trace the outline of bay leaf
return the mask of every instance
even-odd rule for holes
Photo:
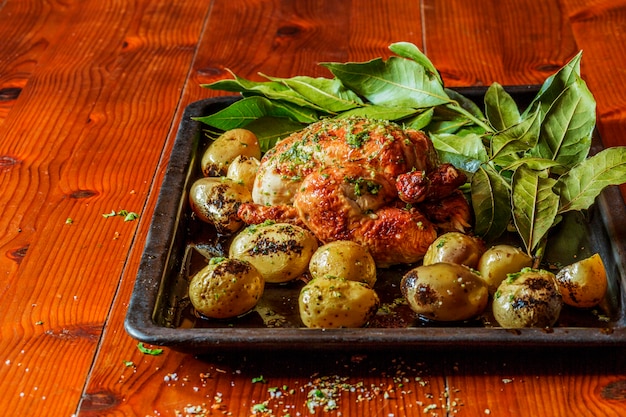
[[[452,101],[452,103],[447,103],[446,107],[453,110],[456,114],[459,111],[454,107],[459,107],[467,112],[464,114],[469,114],[480,120],[487,120],[483,112],[480,108],[474,101],[457,91],[453,89],[445,88],[446,93]]]
[[[530,155],[554,160],[567,167],[571,167],[585,159],[588,155],[591,144],[592,133],[596,123],[595,102],[585,83],[581,78],[567,86],[555,100],[548,110],[542,122],[539,139],[536,146],[532,151]]]
[[[454,134],[458,132],[463,128],[472,125],[472,121],[461,115],[449,117],[444,118],[442,117],[434,116],[428,125],[423,129],[429,133],[438,134]]]
[[[249,123],[261,117],[269,116],[276,117],[285,117],[297,122],[306,123],[311,123],[318,120],[317,114],[311,110],[275,100],[272,101],[264,97],[258,96],[252,96],[236,101],[224,109],[210,115],[201,117],[196,117],[193,119],[222,130],[226,130],[244,127]]]
[[[296,92],[303,97],[309,102],[327,111],[337,113],[360,107],[363,103],[359,96],[344,86],[341,81],[335,78],[331,79],[321,77],[315,78],[304,76],[297,76],[290,78],[284,78],[266,77],[272,80],[283,84]]]
[[[492,136],[490,142],[490,149],[491,159],[497,164],[502,166],[507,164],[502,162],[505,158],[510,161],[510,156],[517,156],[533,148],[537,143],[539,137],[541,121],[538,110],[533,113],[519,122],[499,131]]]
[[[419,112],[415,115],[402,120],[402,125],[408,128],[417,130],[421,130],[428,126],[432,120],[434,112],[434,108],[430,108]]]
[[[587,159],[582,161],[559,178],[555,186],[560,199],[559,208],[560,213],[572,210],[586,210],[594,203],[595,199],[605,187],[623,184],[626,180],[626,146],[608,148]]]
[[[409,42],[397,42],[389,46],[390,50],[399,56],[410,59],[421,65],[426,71],[429,76],[436,79],[443,86],[443,82],[439,72],[427,56],[415,45]]]
[[[536,171],[521,165],[513,175],[511,183],[511,199],[514,224],[525,245],[528,254],[532,254],[536,247],[546,236],[548,231],[556,221],[558,208],[559,196],[552,190],[557,180],[549,177],[547,171]]]
[[[498,131],[502,131],[520,123],[521,119],[520,113],[517,104],[508,92],[498,83],[493,83],[487,90],[485,96],[485,112],[488,122]]]
[[[528,157],[524,156],[523,158],[516,159],[507,166],[503,167],[502,171],[514,171],[521,166],[524,165],[533,170],[539,171],[544,170],[549,170],[562,167],[559,163],[550,159]]]
[[[580,65],[582,57],[582,51],[579,51],[576,55],[555,73],[544,80],[543,84],[533,100],[522,115],[524,116],[535,110],[538,107],[543,115],[547,110],[566,87],[580,79]]]
[[[471,201],[475,217],[475,223],[474,232],[488,242],[494,241],[505,232],[511,219],[511,207],[509,187],[508,183],[489,164],[484,164],[475,172],[471,179]]]
[[[461,136],[450,134],[431,134],[430,136],[434,146],[442,162],[450,163],[457,168],[470,173],[476,172],[482,164],[488,160],[486,150],[479,135],[471,134],[465,136]]]
[[[202,84],[201,87],[217,90],[236,92],[248,97],[256,95],[260,95],[271,100],[279,100],[291,103],[299,106],[312,108],[319,111],[326,111],[324,108],[308,100],[300,94],[282,83],[277,81],[266,81],[260,82],[248,80],[233,74],[234,79],[221,80],[210,84]]]
[[[454,133],[471,126],[479,130],[484,133],[493,131],[492,127],[488,125],[487,121],[481,110],[477,107],[473,101],[450,89],[446,89],[447,94],[451,97],[451,102],[434,107],[435,111],[435,116],[428,130],[438,132]]]
[[[367,117],[373,119],[394,121],[406,118],[416,114],[420,111],[413,108],[401,107],[393,107],[373,105],[367,105],[359,107],[341,113],[335,118],[345,118],[355,116]]]
[[[290,119],[282,117],[261,117],[244,126],[249,130],[253,132],[257,137],[263,153],[274,147],[277,142],[295,132],[302,130],[306,125],[301,123],[295,122]]]
[[[359,63],[326,63],[322,65],[331,71],[345,86],[373,104],[378,105],[420,108],[436,106],[450,101],[441,84],[429,77],[424,67],[412,60],[398,57],[391,57],[386,61],[381,58]]]

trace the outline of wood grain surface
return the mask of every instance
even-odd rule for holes
[[[123,323],[156,200],[183,109],[193,101],[221,94],[199,86],[228,76],[228,70],[255,80],[259,73],[284,77],[296,75],[329,76],[319,62],[363,61],[390,54],[386,46],[395,41],[411,41],[423,49],[441,71],[447,86],[485,86],[495,81],[505,85],[538,84],[583,49],[583,74],[598,103],[598,128],[606,146],[626,145],[626,55],[623,50],[626,22],[626,1],[529,0],[469,2],[462,0],[406,2],[401,0],[375,1],[215,0],[211,1],[153,0],[120,1],[104,0],[4,0],[0,5],[0,384],[0,407],[5,415],[24,416],[307,416],[571,416],[616,417],[626,415],[626,357],[624,349],[524,350],[475,351],[456,346],[447,351],[353,352],[320,353],[302,352],[240,352],[200,357],[167,349],[155,356],[142,353],[124,330]],[[102,216],[124,210],[138,213],[138,219],[126,222],[123,216]]]

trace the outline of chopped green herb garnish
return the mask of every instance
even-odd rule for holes
[[[124,221],[131,221],[136,220],[139,216],[138,214],[134,212],[130,212],[126,210],[121,210],[117,212],[113,210],[109,213],[106,213],[101,215],[105,218],[113,217],[117,216],[124,217]]]
[[[288,161],[294,163],[292,164],[301,165],[311,161],[312,155],[310,151],[306,149],[303,149],[303,142],[294,142],[291,148],[280,154],[279,161],[283,162]]]
[[[377,195],[380,190],[382,186],[374,181],[365,179],[361,177],[356,178],[346,177],[345,180],[348,183],[354,185],[354,192],[355,196],[361,196],[367,193],[373,195]]]
[[[369,132],[365,130],[362,131],[357,133],[352,133],[348,134],[346,138],[346,142],[350,147],[354,148],[358,148],[362,147],[364,143],[368,140],[369,140]]]
[[[222,257],[214,257],[210,259],[209,262],[210,265],[215,265],[220,263],[226,260],[228,258]]]
[[[146,354],[155,356],[159,355],[163,353],[163,349],[157,349],[159,348],[154,349],[146,348],[143,344],[142,342],[139,342],[137,346],[140,352]]]
[[[266,383],[268,382],[264,379],[263,375],[260,375],[260,376],[252,378],[251,382],[254,383]]]
[[[133,212],[129,212],[125,215],[124,220],[125,222],[129,221],[133,221],[137,219],[139,217],[137,213]]]

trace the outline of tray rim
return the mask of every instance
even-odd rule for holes
[[[174,244],[174,234],[181,215],[181,202],[174,202],[163,192],[188,183],[195,160],[191,153],[195,141],[199,139],[203,124],[192,119],[210,105],[226,105],[240,98],[239,96],[218,96],[199,100],[191,103],[185,108],[159,193],[124,322],[124,328],[128,335],[141,342],[190,353],[237,349],[272,350],[282,349],[347,350],[364,349],[368,350],[401,348],[439,349],[472,348],[551,347],[566,348],[589,347],[626,347],[626,318],[621,318],[619,327],[613,327],[608,334],[600,328],[570,327],[555,327],[549,331],[535,328],[514,330],[502,328],[460,327],[365,328],[353,329],[261,328],[198,328],[188,329],[163,327],[154,322],[153,317],[163,276],[167,273],[168,258]],[[619,205],[617,209],[609,204],[616,198],[623,200],[618,187],[607,187],[596,202],[611,240],[614,259],[626,259],[626,204]],[[621,309],[626,308],[625,280],[626,276],[625,265],[619,264]],[[512,94],[536,91],[537,86],[505,86]],[[464,94],[470,92],[479,94],[487,88],[463,87],[454,89]]]

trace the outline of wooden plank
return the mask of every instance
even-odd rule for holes
[[[549,417],[573,415],[617,417],[623,415],[624,405],[616,394],[623,381],[623,375],[626,370],[623,350],[575,350],[563,351],[556,349],[541,350],[527,349],[521,350],[512,346],[508,352],[490,352],[489,356],[477,354],[472,361],[459,361],[455,367],[448,371],[448,380],[450,384],[459,388],[471,402],[467,401],[464,410],[469,415],[539,415]]]
[[[213,82],[230,76],[227,69],[242,77],[258,80],[263,80],[258,73],[279,77],[302,75],[318,77],[331,77],[330,73],[318,63],[327,62],[363,61],[379,57],[386,57],[391,54],[387,47],[393,42],[409,41],[421,46],[420,10],[418,2],[341,1],[297,2],[293,5],[274,0],[258,0],[247,3],[245,7],[216,2],[212,10],[212,17],[199,49],[195,69],[187,86],[188,95],[196,99],[218,95],[215,91],[197,89],[200,84]],[[391,16],[400,13],[406,16],[402,24],[388,25]],[[234,25],[233,22],[246,22],[244,26]],[[328,13],[342,17],[329,19]]]
[[[80,409],[81,415],[87,416],[116,415],[185,415],[185,409],[207,410],[216,415],[254,415],[253,410],[263,404],[270,413],[260,415],[308,415],[313,411],[319,414],[329,411],[340,412],[344,415],[409,415],[409,411],[417,415],[426,407],[441,410],[448,396],[438,361],[426,361],[424,357],[402,359],[398,356],[352,355],[339,353],[315,354],[299,352],[278,355],[271,352],[264,354],[245,352],[199,358],[167,350],[162,356],[153,357],[133,353],[134,366],[124,369],[123,363],[110,363],[108,372],[100,374],[99,366],[94,375],[101,388],[93,381],[93,389],[87,393]],[[460,394],[456,391],[451,398],[459,398]]]
[[[176,109],[209,4],[159,1],[128,3],[102,1],[52,3],[62,18],[45,21],[50,27],[41,29],[41,33],[56,33],[0,128],[2,168],[0,205],[3,209],[0,219],[0,247],[5,255],[0,260],[0,309],[3,313],[0,334],[0,355],[6,362],[0,369],[0,379],[18,381],[16,393],[0,397],[0,407],[13,415],[70,415],[77,407],[86,378],[137,226],[137,221],[124,222],[123,217],[105,218],[101,214],[124,209],[141,213],[171,122],[171,115]]]
[[[494,82],[504,85],[520,85],[539,84],[577,53],[577,48],[566,17],[562,14],[557,1],[545,1],[539,2],[530,0],[504,1],[493,0],[476,3],[464,1],[448,1],[424,0],[424,18],[425,52],[440,71],[447,86],[487,86]]]
[[[6,58],[0,61],[0,124],[1,124],[18,98],[40,60],[44,57],[50,44],[56,42],[67,17],[66,9],[62,7],[52,7],[48,4],[37,0],[7,1],[0,6],[0,39],[2,39],[1,49]]]

